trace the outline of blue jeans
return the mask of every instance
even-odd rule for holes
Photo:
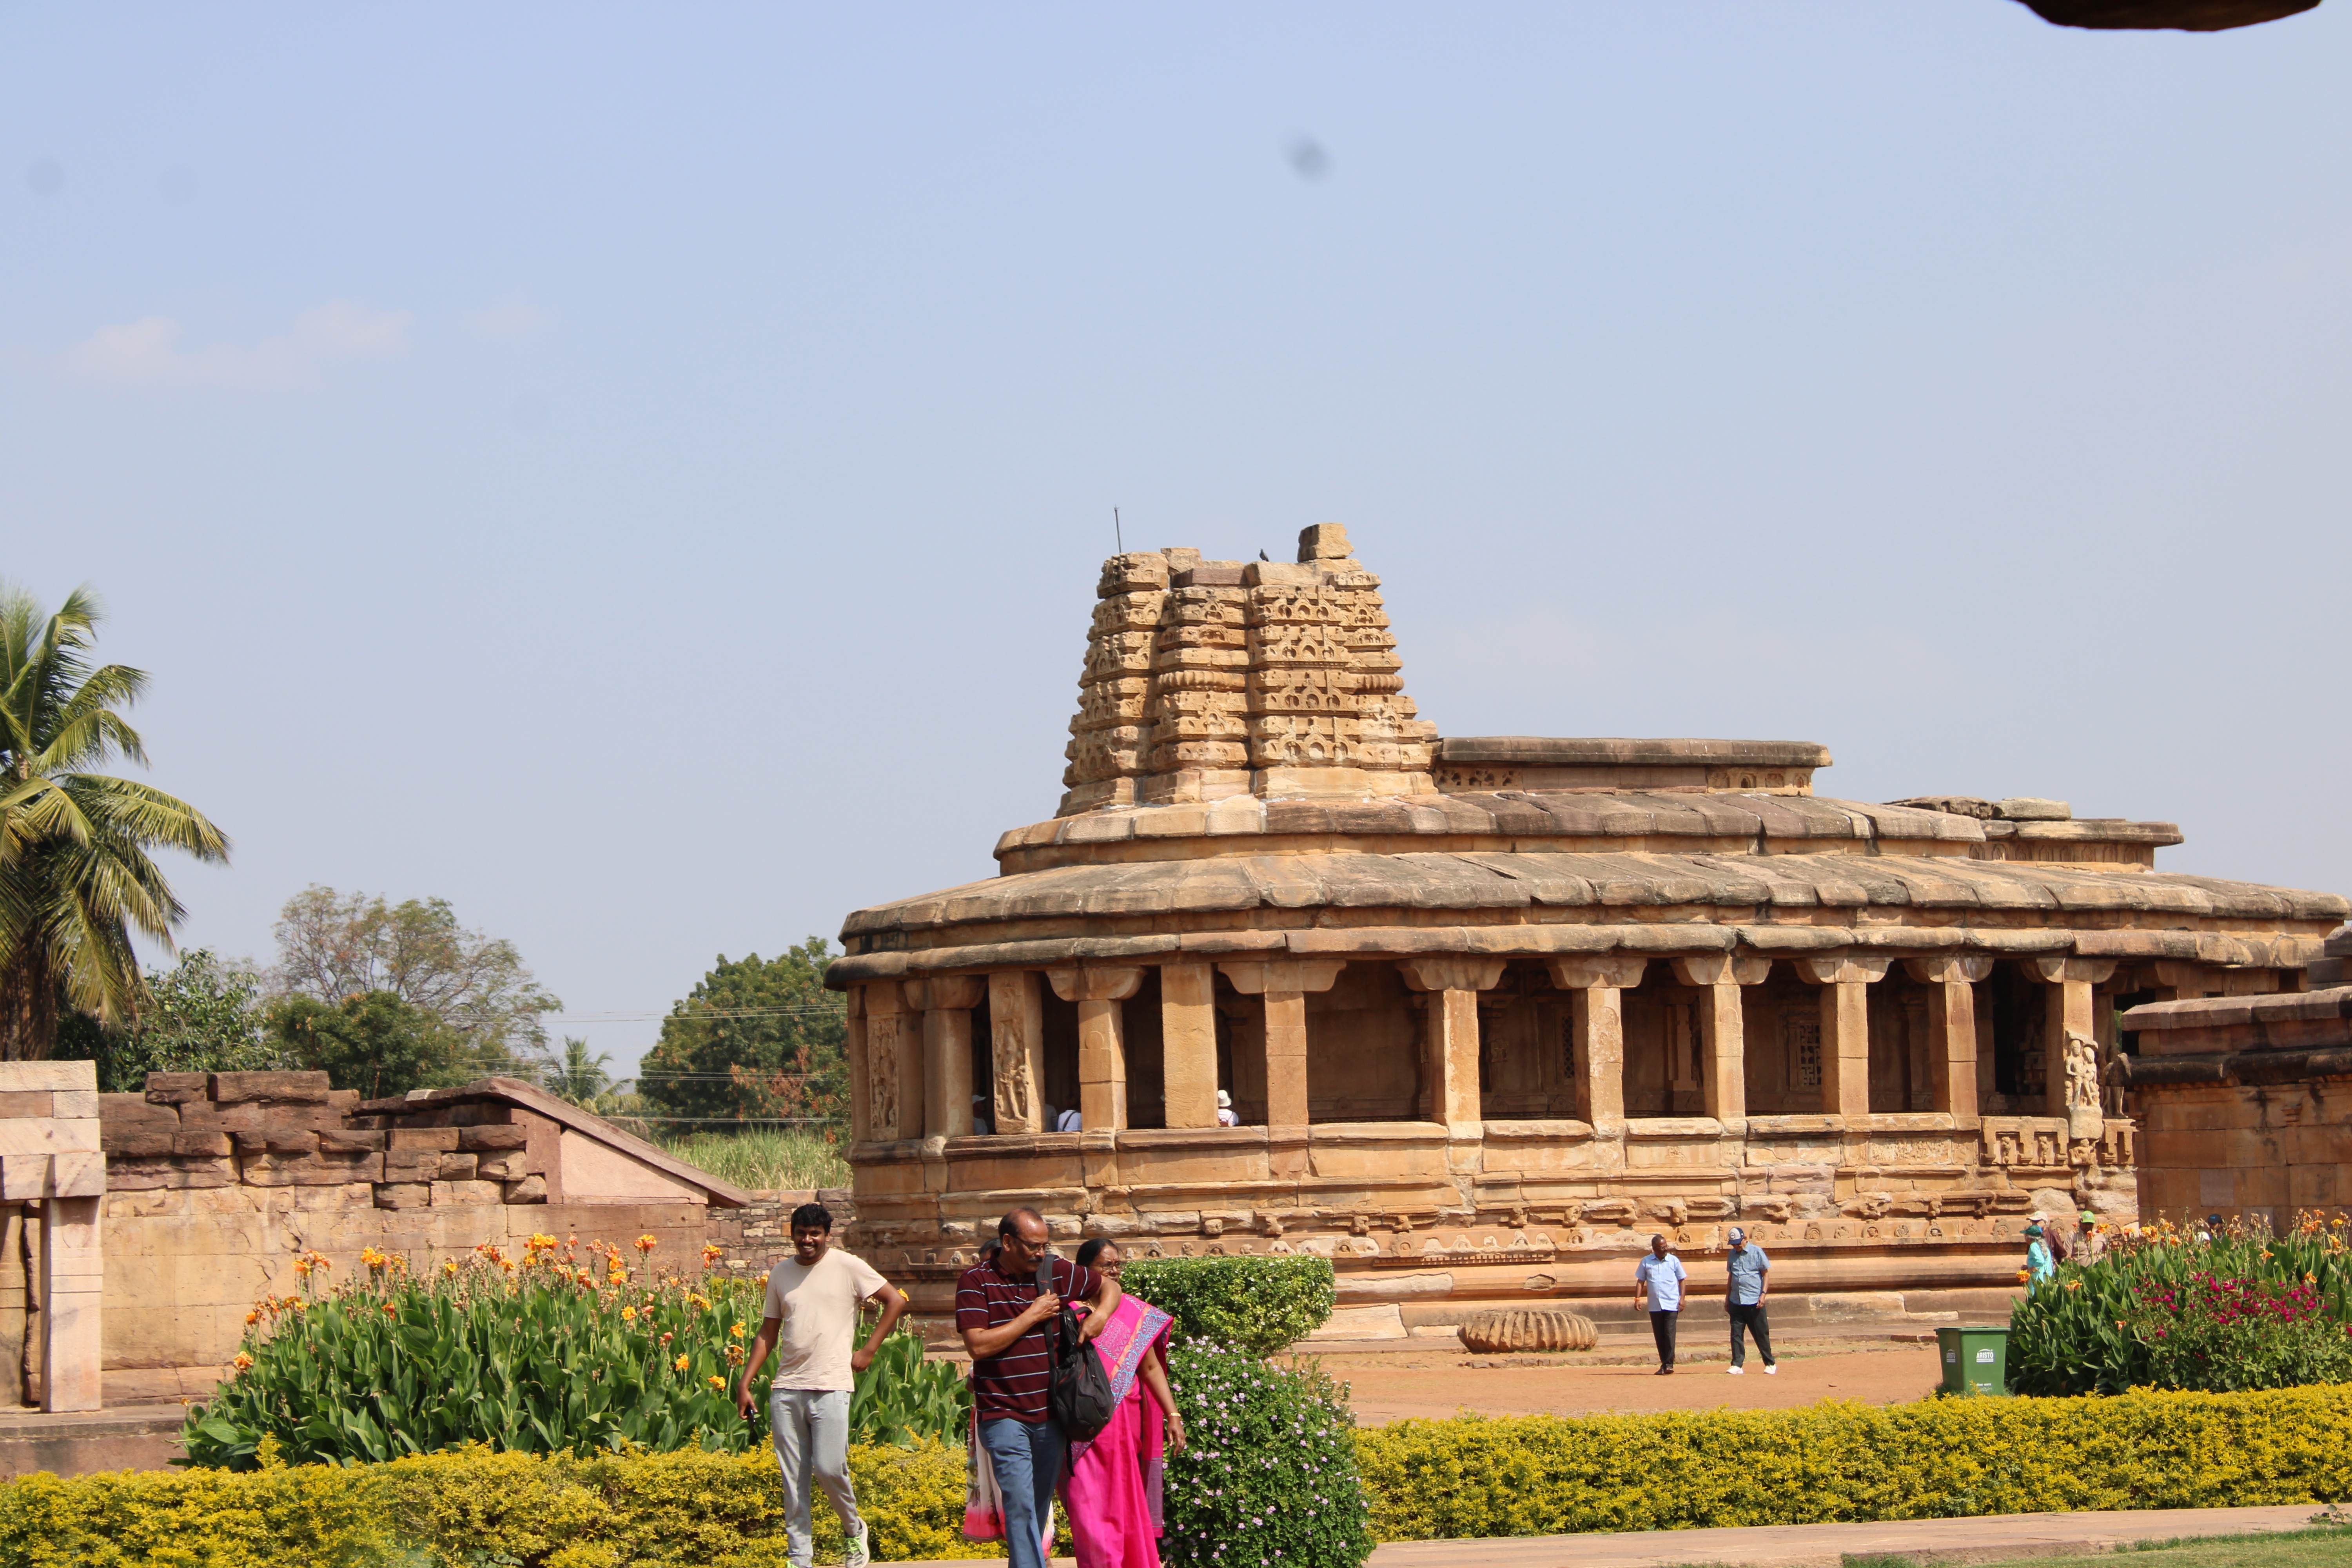
[[[1052,1498],[1060,1475],[1067,1445],[1062,1433],[1050,1420],[1032,1425],[1006,1417],[985,1421],[980,1427],[981,1443],[989,1455],[1002,1500],[1005,1525],[1007,1552],[1012,1568],[1048,1568],[1042,1549],[1043,1533],[1051,1517]]]

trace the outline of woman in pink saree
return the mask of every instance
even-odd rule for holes
[[[1161,1483],[1164,1456],[1182,1452],[1185,1433],[1167,1375],[1165,1359],[1171,1318],[1129,1293],[1094,1341],[1118,1402],[1112,1422],[1090,1442],[1072,1444],[1063,1497],[1078,1568],[1160,1568],[1158,1541],[1162,1530]],[[1080,1250],[1081,1264],[1118,1279],[1124,1264],[1114,1245],[1097,1239]]]

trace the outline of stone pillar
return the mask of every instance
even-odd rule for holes
[[[1399,960],[1399,970],[1408,987],[1429,994],[1429,1021],[1426,1042],[1432,1114],[1458,1136],[1483,1137],[1476,994],[1497,984],[1507,963],[1504,959],[1448,955]]]
[[[1933,1110],[1953,1115],[1959,1129],[1974,1129],[1979,1125],[1977,1022],[1972,984],[1990,976],[1994,959],[1978,956],[1943,956],[1905,960],[1905,969],[1913,980],[1937,988],[1929,1005],[1929,1068]]]
[[[872,1139],[865,1009],[866,985],[850,985],[845,994],[845,1069],[849,1083],[851,1105],[850,1140],[853,1146]]]
[[[1043,1123],[1044,1038],[1041,976],[1034,970],[998,973],[989,976],[994,1130],[1001,1134],[1050,1131]]]
[[[1059,998],[1077,1004],[1079,1070],[1081,1127],[1087,1132],[1117,1131],[1128,1126],[1126,1065],[1124,1058],[1123,1002],[1136,994],[1144,976],[1141,967],[1073,967],[1050,970],[1047,974]]]
[[[1309,1121],[1307,1041],[1304,994],[1329,990],[1347,961],[1339,959],[1239,961],[1218,965],[1240,993],[1265,997],[1264,1062],[1268,1128],[1305,1128]]]
[[[1892,961],[1888,958],[1838,957],[1797,959],[1794,965],[1801,978],[1821,987],[1820,1010],[1823,1110],[1852,1120],[1870,1114],[1869,1080],[1868,985],[1883,979]]]
[[[42,1320],[44,1324],[43,1409],[50,1412],[95,1411],[101,1408],[101,1354],[100,1310],[102,1289],[100,1196],[52,1197],[44,1200]]]
[[[922,1013],[923,1137],[969,1137],[972,1131],[971,1008],[980,1002],[984,979],[975,976],[929,977],[904,983],[908,1005]]]
[[[1699,1029],[1706,1068],[1704,1089],[1706,1115],[1719,1121],[1727,1133],[1745,1133],[1744,987],[1762,982],[1769,973],[1770,960],[1718,953],[1673,959],[1673,970],[1682,984],[1701,989],[1703,995],[1698,1009]]]
[[[2117,961],[2038,955],[2024,961],[2027,974],[2046,984],[2043,1038],[2046,1115],[2069,1119],[2072,1140],[2096,1139],[2104,1129],[2104,1114],[2098,1091],[2095,1045],[2095,988],[2113,975]],[[2077,1067],[2074,1041],[2090,1041],[2090,1062]],[[2077,1089],[2074,1085],[2087,1071],[2088,1088]]]
[[[924,1095],[919,1041],[898,984],[885,982],[864,986],[869,1132],[875,1142],[894,1142],[921,1137]]]
[[[1617,1137],[1623,1130],[1623,1041],[1622,992],[1638,985],[1649,961],[1640,956],[1615,955],[1554,957],[1547,961],[1556,985],[1571,993],[1573,1047],[1583,1072],[1588,1119],[1600,1137]]]
[[[1205,1128],[1217,1126],[1215,1096],[1218,1089],[1214,998],[1214,967],[1205,961],[1166,963],[1160,967],[1165,1123],[1168,1128]]]

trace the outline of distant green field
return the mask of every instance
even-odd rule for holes
[[[658,1137],[660,1148],[736,1186],[752,1190],[799,1189],[848,1186],[851,1175],[840,1147],[812,1132],[799,1131],[750,1131],[739,1132],[704,1131]]]

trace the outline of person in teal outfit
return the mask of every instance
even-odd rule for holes
[[[2024,1234],[2028,1241],[2026,1268],[2029,1277],[2027,1282],[2030,1294],[2042,1282],[2054,1275],[2055,1264],[2041,1224],[2036,1220],[2026,1226]]]

